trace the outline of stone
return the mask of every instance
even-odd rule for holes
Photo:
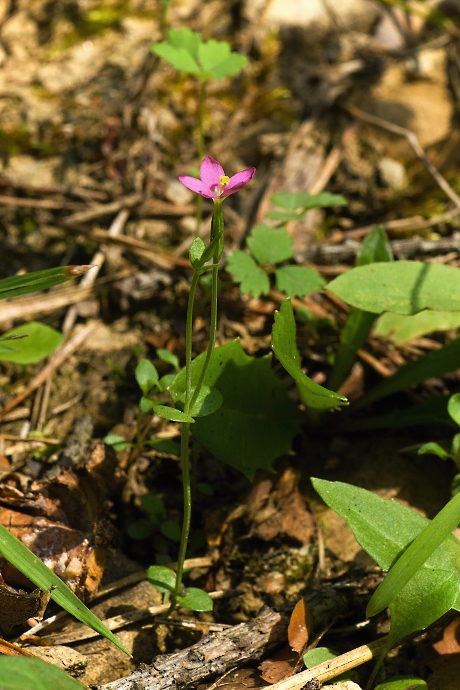
[[[403,164],[392,158],[386,157],[381,159],[377,165],[380,180],[383,185],[395,191],[398,191],[405,188],[408,183],[406,172]]]
[[[60,645],[46,647],[28,647],[27,650],[38,658],[48,663],[56,666],[60,668],[70,675],[77,678],[84,673],[88,663],[86,657],[71,647]]]

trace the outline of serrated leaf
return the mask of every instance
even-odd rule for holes
[[[135,368],[135,378],[144,395],[147,395],[150,390],[156,385],[159,379],[158,373],[154,365],[148,359],[142,359]]]
[[[434,442],[430,442],[421,446],[418,450],[418,455],[433,454],[444,460],[450,459],[450,454],[438,444]]]
[[[235,281],[240,283],[240,288],[242,292],[251,294],[255,297],[259,297],[262,294],[268,294],[270,289],[270,283],[267,275],[258,267],[253,258],[244,252],[240,251],[235,251],[227,260],[227,270],[233,277]]]
[[[2,656],[0,659],[0,668],[1,690],[49,690],[56,687],[60,690],[84,690],[85,686],[69,676],[61,669],[38,659]]]
[[[160,348],[156,350],[157,357],[166,363],[171,364],[178,372],[179,368],[179,360],[177,356],[167,350]]]
[[[421,337],[434,332],[440,332],[460,327],[460,312],[453,312],[426,310],[420,312],[412,315],[403,315],[390,312],[383,313],[375,323],[374,332],[377,335],[386,337],[397,343],[404,343],[416,338]]]
[[[280,311],[275,312],[275,321],[272,331],[272,348],[283,366],[296,382],[303,403],[310,408],[318,410],[337,409],[348,404],[348,400],[343,396],[324,388],[310,379],[307,375],[302,372],[300,356],[296,344],[296,327],[290,297],[281,304]]]
[[[201,70],[192,55],[184,48],[177,48],[167,42],[163,42],[152,45],[151,51],[155,53],[164,59],[176,69],[181,72],[196,74],[201,74]]]
[[[273,195],[269,200],[275,205],[292,212],[300,210],[305,211],[314,208],[332,206],[340,206],[347,205],[347,200],[341,195],[333,194],[326,192],[318,194],[302,193],[283,192]]]
[[[456,424],[460,426],[460,394],[456,393],[449,398],[447,409],[449,415]]]
[[[185,596],[177,596],[176,600],[179,605],[184,608],[195,611],[211,611],[213,608],[213,601],[209,595],[204,591],[200,589],[192,587],[187,588]]]
[[[171,593],[174,589],[176,581],[176,575],[171,569],[164,566],[152,566],[147,569],[147,580],[157,589],[163,593]]]
[[[437,263],[426,263],[415,261],[396,261],[398,262],[372,264],[355,268],[339,276],[328,284],[327,289],[354,307],[377,314],[387,311],[403,314],[414,314],[424,309],[431,309],[441,311],[460,311],[460,270],[454,267]]]
[[[204,384],[219,391],[223,398],[223,404],[217,412],[204,418],[197,418],[193,430],[194,436],[212,453],[218,458],[243,472],[251,480],[257,468],[271,469],[271,462],[280,455],[290,451],[291,441],[299,428],[301,418],[294,403],[289,399],[286,390],[286,382],[280,381],[271,373],[270,358],[265,357],[257,359],[244,354],[239,341],[235,340],[214,350]],[[185,389],[185,370],[182,369],[170,387],[171,398],[176,402],[183,397]],[[192,361],[192,387],[196,385],[205,359],[205,352]]]
[[[212,39],[200,45],[198,51],[198,58],[202,67],[204,72],[210,75],[213,79],[220,80],[234,75],[240,72],[247,63],[247,59],[245,56],[235,52],[231,52],[230,45],[226,42],[219,42]]]
[[[86,272],[92,266],[65,266],[29,273],[0,280],[0,300],[39,291],[67,281],[71,279],[79,276]]]
[[[112,642],[127,655],[131,656],[116,637],[83,603],[64,583],[57,575],[53,572],[34,554],[20,541],[9,532],[4,526],[0,524],[0,552],[4,557],[8,561],[37,586],[44,591],[52,587],[51,598],[60,606],[80,621]]]
[[[203,241],[200,237],[196,237],[193,241],[190,247],[189,254],[190,261],[194,269],[197,270],[202,266],[200,260],[205,250],[205,245]]]
[[[247,239],[247,246],[260,265],[282,262],[292,257],[294,253],[293,245],[294,241],[285,228],[276,229],[261,224],[252,229],[250,235]]]
[[[153,409],[155,414],[170,421],[190,423],[194,423],[196,421],[190,416],[185,414],[179,410],[163,405],[155,405]]]
[[[297,266],[286,266],[276,270],[276,282],[279,290],[286,293],[290,297],[304,297],[315,291],[320,291],[325,284],[324,280],[315,269],[309,267]]]
[[[186,26],[178,30],[176,29],[171,29],[168,33],[168,42],[177,49],[185,49],[192,57],[197,58],[199,47],[202,42],[201,36],[198,32],[194,32]]]
[[[51,354],[62,344],[63,338],[62,334],[46,325],[33,321],[22,325],[10,331],[3,336],[2,339],[8,339],[8,351],[0,350],[0,361],[6,361],[25,365],[38,362]],[[23,336],[27,335],[27,337],[21,337],[17,340],[9,340],[13,335]]]

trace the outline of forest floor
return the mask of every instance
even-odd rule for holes
[[[53,534],[46,553],[51,564],[102,620],[125,615],[115,633],[133,655],[131,659],[83,626],[64,617],[28,639],[28,649],[65,667],[87,685],[100,685],[128,675],[157,656],[190,647],[205,633],[252,620],[268,605],[287,619],[302,596],[310,603],[322,644],[344,653],[389,631],[386,613],[364,628],[366,602],[381,579],[381,571],[359,546],[345,522],[324,505],[310,484],[310,476],[347,482],[398,500],[431,519],[449,499],[454,465],[415,451],[422,442],[445,439],[446,428],[434,425],[350,432],[337,411],[314,426],[306,416],[291,453],[275,460],[272,472],[258,469],[253,482],[197,446],[196,483],[205,487],[194,498],[188,582],[217,594],[212,613],[175,612],[172,621],[152,618],[151,607],[161,607],[162,597],[144,577],[147,566],[176,561],[178,545],[171,530],[148,530],[141,497],[151,493],[163,501],[162,521],[182,523],[180,462],[171,443],[134,454],[128,449],[116,452],[101,441],[108,433],[134,440],[140,395],[133,371],[142,356],[152,360],[161,376],[171,370],[155,353],[164,348],[184,362],[186,309],[190,279],[188,249],[195,233],[195,196],[176,180],[197,164],[198,80],[180,74],[149,50],[161,37],[159,0],[0,1],[0,248],[6,260],[0,265],[0,278],[59,265],[90,264],[101,250],[104,262],[93,286],[67,286],[1,303],[0,324],[4,332],[31,318],[63,330],[69,346],[60,361],[24,366],[5,363],[0,368],[0,522],[39,551],[40,533]],[[298,265],[314,266],[327,281],[352,267],[363,238],[376,223],[384,226],[396,258],[435,260],[459,267],[458,212],[406,139],[384,125],[389,122],[411,130],[450,188],[460,193],[459,156],[460,46],[454,13],[450,24],[430,23],[371,1],[343,3],[342,9],[315,2],[236,0],[172,0],[166,19],[171,28],[186,26],[249,56],[248,65],[238,77],[209,85],[205,122],[205,152],[220,161],[228,175],[255,165],[253,182],[224,203],[226,255],[243,248],[250,229],[265,218],[275,191],[324,191],[344,195],[348,206],[310,211],[305,220],[289,224]],[[283,296],[275,289],[257,299],[241,292],[224,268],[220,275],[218,346],[239,337],[245,353],[257,357],[269,356],[273,318]],[[298,344],[306,373],[319,383],[326,381],[347,313],[342,304],[324,291],[296,301],[308,317],[298,323]],[[427,680],[430,690],[458,688],[460,646],[439,626],[388,655],[385,675],[416,673]],[[370,336],[341,391],[352,402],[407,361],[456,337],[453,329],[403,343]],[[286,636],[285,646],[221,682],[234,688],[266,686],[292,672],[300,655],[290,654]],[[413,401],[458,390],[459,371],[399,393],[359,414],[359,418],[400,410]],[[209,293],[199,287],[193,345],[195,355],[207,348],[209,328]],[[179,442],[178,426],[154,415],[145,438]],[[28,584],[3,560],[2,583],[17,588]],[[208,240],[212,207],[204,201],[201,237]],[[364,686],[369,673],[368,665],[357,671],[356,681]],[[19,641],[27,624],[4,636]],[[275,375],[287,378],[273,357]],[[52,602],[44,618],[59,611]]]

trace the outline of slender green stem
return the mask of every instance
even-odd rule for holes
[[[192,349],[193,308],[194,302],[199,276],[198,272],[194,272],[190,290],[187,310],[186,333],[186,394],[184,410],[185,414],[189,414],[190,408],[192,384],[191,375]]]
[[[200,90],[199,111],[198,115],[199,125],[198,157],[199,164],[201,164],[204,157],[204,121],[206,101],[206,79],[200,79]],[[203,199],[201,195],[198,195],[196,213],[196,227],[195,236],[198,237],[201,225],[202,217],[202,205]]]
[[[184,497],[184,512],[180,546],[176,574],[176,581],[174,591],[172,595],[170,611],[174,609],[176,601],[176,597],[180,595],[182,582],[184,564],[190,530],[191,518],[191,490],[189,466],[189,437],[190,423],[182,423],[181,438],[181,449],[182,477]]]

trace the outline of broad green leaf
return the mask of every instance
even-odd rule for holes
[[[146,396],[151,389],[156,385],[159,379],[158,373],[154,365],[148,359],[142,359],[135,368],[135,377],[138,384],[145,396]]]
[[[460,426],[460,394],[456,393],[450,397],[447,407],[448,413],[449,415],[456,424]]]
[[[212,414],[221,407],[223,400],[221,393],[216,388],[212,389],[205,385],[202,385],[193,409],[190,413],[193,417],[203,417]],[[179,402],[183,408],[185,401],[185,389],[180,396],[175,399],[175,403]],[[194,393],[194,388],[192,388],[192,397]]]
[[[375,320],[375,315],[366,311],[352,307],[348,316],[342,332],[340,346],[329,381],[329,386],[334,390],[338,389],[350,370],[356,358],[356,354],[366,341]],[[361,247],[360,252],[356,260],[356,265],[360,266],[376,262],[387,262],[392,261],[392,254],[385,233],[381,227],[377,225],[365,239]]]
[[[52,354],[61,344],[63,340],[62,334],[50,327],[40,323],[33,321],[22,325],[10,331],[3,336],[2,339],[8,339],[8,351],[0,348],[0,361],[7,361],[25,365],[35,363]],[[21,337],[16,340],[9,340],[14,335],[29,337]]]
[[[275,321],[272,331],[272,348],[283,366],[296,382],[302,402],[307,406],[317,410],[337,409],[349,403],[345,397],[324,388],[310,379],[307,375],[302,372],[300,356],[296,344],[296,327],[290,297],[281,304],[280,311],[275,312]]]
[[[312,668],[324,662],[332,660],[339,656],[338,652],[330,648],[324,647],[317,647],[310,650],[303,655],[303,661],[307,669]],[[334,683],[338,682],[350,680],[350,674],[345,672],[334,678]]]
[[[430,442],[425,444],[418,449],[418,455],[433,454],[439,457],[440,459],[445,460],[450,459],[450,454],[443,448],[437,443],[433,442]]]
[[[176,575],[171,569],[164,566],[152,566],[147,569],[147,580],[157,589],[163,593],[171,593],[174,589],[176,581]]]
[[[390,263],[380,263],[357,267],[339,276],[327,285],[327,289],[354,307],[377,314],[387,311],[403,314],[414,314],[424,309],[431,309],[441,311],[460,311],[460,270],[454,267],[437,263],[426,263],[414,261],[399,261]]]
[[[166,453],[172,455],[180,456],[180,445],[170,439],[162,438],[157,438],[152,440],[145,442],[145,445],[148,445],[158,452]]]
[[[64,583],[57,575],[53,572],[19,540],[10,533],[4,526],[0,524],[0,552],[4,557],[8,561],[37,586],[44,591],[52,587],[51,598],[60,606],[80,621],[112,642],[127,655],[131,656],[117,638],[83,603]]]
[[[177,356],[167,350],[160,348],[156,350],[157,357],[161,360],[171,365],[178,371],[179,369],[179,360]]]
[[[194,32],[186,26],[178,30],[172,28],[168,33],[168,42],[177,49],[185,49],[192,57],[196,58],[198,55],[199,47],[202,43],[201,36],[198,32]]]
[[[70,266],[60,267],[34,272],[0,280],[0,299],[9,298],[45,289],[80,276],[92,267],[90,266],[74,266]]]
[[[201,267],[201,258],[205,250],[205,245],[203,241],[200,237],[196,237],[193,241],[190,247],[189,254],[190,261],[194,269],[197,270]]]
[[[289,399],[286,390],[287,383],[279,380],[272,374],[269,356],[257,359],[244,354],[239,341],[235,340],[214,350],[204,384],[219,390],[224,402],[217,412],[203,418],[197,418],[193,430],[194,436],[212,453],[218,458],[243,472],[251,480],[257,468],[271,469],[271,463],[278,456],[290,452],[291,440],[299,429],[301,418],[294,403]],[[185,369],[182,369],[169,388],[174,403],[182,398],[185,390]],[[205,360],[205,352],[192,361],[192,387],[196,385]]]
[[[201,44],[198,49],[198,58],[205,73],[217,80],[221,80],[239,73],[247,63],[247,58],[239,53],[231,52],[230,45],[226,42],[219,42],[212,39]]]
[[[181,411],[171,407],[163,405],[155,405],[153,409],[156,414],[161,417],[170,421],[190,423],[194,423],[196,421],[190,416],[185,414]]]
[[[454,371],[460,367],[460,338],[457,339],[440,349],[424,355],[415,361],[402,366],[394,375],[384,380],[361,398],[354,405],[354,410],[358,409],[370,403],[383,398],[398,391],[420,383],[432,377],[441,377],[445,374]]]
[[[132,447],[132,443],[128,442],[122,437],[118,435],[114,434],[108,434],[102,439],[105,444],[111,446],[117,452],[124,450],[127,448]]]
[[[414,575],[458,525],[460,521],[460,494],[456,494],[444,507],[408,547],[392,567],[384,581],[379,586],[372,596],[367,608],[367,616],[375,615],[388,606],[403,589]]]
[[[240,283],[240,288],[243,293],[249,293],[258,298],[261,294],[268,294],[270,289],[270,283],[268,277],[263,270],[259,268],[252,257],[242,251],[235,251],[227,260],[227,270],[233,277],[236,282]]]
[[[396,676],[378,684],[375,688],[375,690],[428,690],[428,684],[423,680],[414,676]]]
[[[346,431],[352,431],[374,429],[401,428],[412,426],[442,423],[453,427],[454,425],[447,412],[448,396],[433,396],[427,400],[410,408],[397,410],[387,414],[359,419],[346,419]]]
[[[260,265],[282,262],[292,257],[294,253],[293,245],[294,241],[285,228],[276,229],[261,224],[252,229],[250,235],[247,239],[247,246]]]
[[[181,540],[181,529],[178,523],[170,520],[165,520],[167,521],[162,522],[160,526],[160,530],[163,535],[164,536],[173,541],[179,543]]]
[[[276,270],[276,281],[278,289],[291,297],[304,297],[314,291],[320,291],[325,284],[324,280],[315,269],[309,267],[297,266],[285,266]]]
[[[330,482],[314,478],[311,483],[325,502],[346,521],[351,528],[358,543],[384,570],[388,570],[423,531],[431,522],[409,508],[392,500],[385,500],[369,491],[340,482]],[[389,646],[393,645],[400,637],[428,626],[441,615],[451,608],[460,609],[460,597],[458,593],[460,582],[460,542],[450,534],[434,551],[403,589],[390,604],[391,622]]]
[[[55,688],[61,690],[84,690],[85,686],[69,676],[63,670],[41,660],[22,657],[0,656],[0,684],[1,690],[50,690]]]
[[[201,74],[200,68],[193,57],[185,48],[177,48],[167,42],[162,42],[153,45],[151,49],[152,51],[164,59],[177,70],[184,73]]]
[[[347,200],[341,195],[332,194],[325,192],[318,194],[302,193],[283,192],[273,195],[270,199],[273,204],[289,211],[296,211],[300,209],[303,211],[318,207],[337,206],[347,205]]]
[[[213,601],[209,595],[204,591],[200,589],[192,587],[187,588],[185,596],[177,596],[176,600],[179,605],[184,608],[195,611],[211,611],[213,608]]]
[[[376,322],[374,329],[376,335],[388,337],[393,341],[399,343],[404,343],[413,339],[421,337],[430,333],[446,331],[460,326],[460,312],[449,312],[443,311],[423,310],[416,314],[406,315],[389,312],[383,313]]]

